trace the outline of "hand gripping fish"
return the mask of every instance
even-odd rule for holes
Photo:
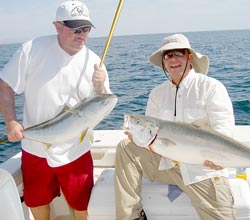
[[[123,127],[131,133],[135,144],[141,147],[145,147],[150,150],[172,160],[188,164],[203,164],[206,159],[216,164],[226,168],[250,167],[250,147],[231,138],[223,135],[210,129],[201,128],[198,124],[193,124],[174,122],[159,119],[152,117],[140,115],[124,115],[124,123]]]
[[[87,133],[88,129],[93,129],[105,118],[109,115],[117,103],[118,99],[116,95],[112,94],[102,94],[96,96],[85,99],[80,102],[71,108],[65,107],[58,115],[51,119],[40,124],[31,127],[25,128],[23,132],[24,138],[43,143],[49,148],[52,144],[58,144],[63,143],[74,138],[79,138],[81,143]],[[7,137],[3,138],[5,139],[0,140],[0,144],[8,141]]]

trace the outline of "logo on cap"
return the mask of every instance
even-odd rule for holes
[[[77,6],[73,8],[70,13],[71,13],[71,16],[74,17],[81,16],[88,17],[88,11],[83,9],[85,8],[81,6]]]

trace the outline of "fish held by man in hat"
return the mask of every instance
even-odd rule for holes
[[[174,122],[155,118],[154,117],[139,115],[124,115],[124,121],[123,128],[130,133],[131,133],[133,142],[140,147],[144,147],[162,156],[181,163],[190,164],[203,164],[206,159],[225,168],[250,167],[250,145],[241,143],[229,137],[225,136],[218,132],[214,131],[210,128],[204,125],[204,121],[200,120],[193,123]]]

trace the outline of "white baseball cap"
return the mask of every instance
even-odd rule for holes
[[[91,23],[89,15],[89,11],[86,5],[82,2],[78,0],[72,0],[62,3],[58,8],[56,14],[56,21],[59,21],[64,23],[65,25],[66,26],[70,28],[76,28],[86,26],[90,26],[94,27],[95,26]]]

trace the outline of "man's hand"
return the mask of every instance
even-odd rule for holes
[[[213,162],[206,160],[205,160],[203,164],[205,166],[209,167],[211,169],[217,170],[221,170],[224,168],[222,166],[214,164]]]
[[[14,120],[11,121],[6,124],[7,129],[7,133],[8,139],[10,142],[17,142],[23,139],[23,133],[22,135],[23,130],[23,126],[18,122]]]
[[[127,130],[126,131],[125,129],[124,134],[128,136],[128,138],[132,143],[133,141],[132,134]]]
[[[99,65],[95,64],[94,67],[95,70],[92,77],[92,80],[95,91],[97,94],[106,93],[105,86],[104,88],[104,83],[106,79],[106,71],[98,66]]]

